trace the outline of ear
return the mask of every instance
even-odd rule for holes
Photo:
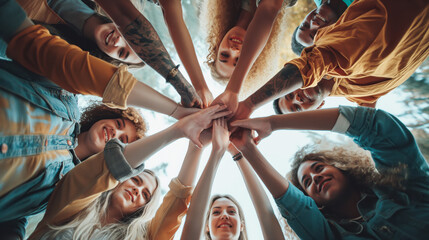
[[[206,232],[210,233],[208,232],[210,232],[209,227],[206,223],[206,227],[204,228],[206,228]]]
[[[244,229],[244,224],[245,224],[243,220],[240,225],[240,231],[243,231]]]
[[[323,100],[319,107],[316,108],[318,109],[323,108],[321,107],[325,104],[325,100]]]

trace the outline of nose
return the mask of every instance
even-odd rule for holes
[[[317,184],[321,182],[323,178],[319,173],[311,173],[311,176],[313,180],[313,182]]]
[[[227,210],[223,210],[221,213],[221,219],[229,219],[229,217],[226,211]]]
[[[124,38],[123,40],[122,36],[118,33],[114,42],[114,46],[117,47],[121,47],[125,45]]]

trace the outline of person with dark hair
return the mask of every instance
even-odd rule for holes
[[[418,67],[429,55],[429,35],[425,33],[429,26],[429,1],[415,0],[411,2],[380,0],[382,1],[360,0],[352,3],[333,25],[318,29],[314,46],[305,48],[300,57],[290,61],[273,77],[263,86],[246,99],[240,103],[234,117],[236,119],[248,118],[253,111],[269,101],[282,96],[291,106],[285,109],[279,100],[279,105],[283,113],[290,111],[299,111],[319,108],[326,96],[342,96],[362,106],[374,107],[378,99],[397,87],[409,78]],[[321,19],[316,15],[315,24],[320,23]]]
[[[295,54],[299,56],[304,48],[313,45],[314,39],[317,33],[318,29],[326,27],[335,23],[348,7],[352,4],[353,0],[316,0],[314,1],[317,6],[317,8],[313,10],[305,17],[301,23],[295,30],[292,36],[292,48]]]
[[[290,226],[301,239],[425,239],[429,232],[429,166],[420,151],[411,133],[403,123],[389,113],[371,108],[361,107],[343,107],[320,110],[235,121],[230,125],[246,128],[241,136],[237,135],[231,141],[243,153],[275,199],[281,213]],[[297,153],[293,162],[287,179],[283,178],[260,153],[255,144],[272,132],[283,129],[329,130],[347,135],[363,148],[371,153],[372,158],[362,149],[355,149],[344,146],[335,146],[325,149],[319,149],[315,146],[307,147]],[[258,138],[254,140],[249,129],[258,131]]]
[[[291,48],[294,53],[299,56],[301,55],[301,53],[306,46],[303,45],[299,42],[298,42],[296,38],[299,27],[297,27],[294,31],[292,35],[291,42]]]
[[[52,34],[57,35],[69,42],[70,44],[74,44],[89,52],[93,55],[118,66],[121,63],[125,63],[130,66],[137,67],[145,66],[143,62],[134,52],[129,45],[123,38],[116,27],[110,19],[97,13],[80,0],[18,0],[18,2],[28,14],[29,18],[43,24],[50,30]]]

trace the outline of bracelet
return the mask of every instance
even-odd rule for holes
[[[171,114],[168,115],[171,116],[175,114],[178,109],[179,105],[180,104],[176,103],[176,107]]]
[[[178,68],[180,67],[180,64],[177,65],[171,69],[166,78],[166,81],[169,82],[171,78],[172,80],[179,72]]]
[[[242,159],[243,157],[242,153],[240,152],[236,154],[232,157],[234,161],[237,161]]]

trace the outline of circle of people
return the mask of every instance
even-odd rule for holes
[[[152,25],[129,0],[118,1],[102,0],[0,0],[1,35],[0,134],[0,235],[2,239],[24,239],[29,216],[45,211],[44,216],[28,239],[172,239],[186,214],[181,239],[248,239],[242,207],[231,195],[217,195],[210,197],[212,184],[221,158],[228,150],[240,169],[257,213],[264,239],[286,239],[292,236],[304,239],[425,239],[429,234],[429,167],[409,130],[394,115],[374,108],[378,99],[404,82],[429,55],[429,0],[394,1],[388,0],[313,0],[318,7],[307,14],[292,36],[292,49],[299,57],[288,62],[270,79],[265,71],[273,66],[269,61],[276,55],[287,8],[294,6],[297,0],[200,0],[200,17],[206,28],[209,53],[207,60],[213,79],[226,85],[224,92],[214,98],[205,80],[183,17],[181,0],[148,0],[160,6],[171,37],[191,83],[182,75],[180,67],[173,62]],[[274,131],[283,129],[324,130],[342,133],[350,137],[362,148],[370,151],[371,156],[336,145],[330,150],[318,150],[313,146],[306,146],[296,153],[285,179],[258,150],[257,144]],[[178,176],[172,179],[162,202],[159,180],[154,172],[145,168],[146,159],[170,143],[182,137],[191,139]],[[149,65],[176,89],[181,98],[180,105],[133,77],[128,68]],[[148,109],[178,119],[172,126],[150,136],[145,135],[146,123],[135,107]],[[341,106],[331,109],[320,109],[328,96],[343,96],[360,107]],[[82,112],[78,109],[77,94],[100,96],[103,103],[95,103]],[[271,101],[277,115],[248,119],[254,110]],[[210,143],[212,150],[203,172],[195,184],[202,149]],[[274,199],[287,226],[281,226],[263,189],[260,179]],[[259,86],[251,95],[239,102],[239,96],[245,84]]]

